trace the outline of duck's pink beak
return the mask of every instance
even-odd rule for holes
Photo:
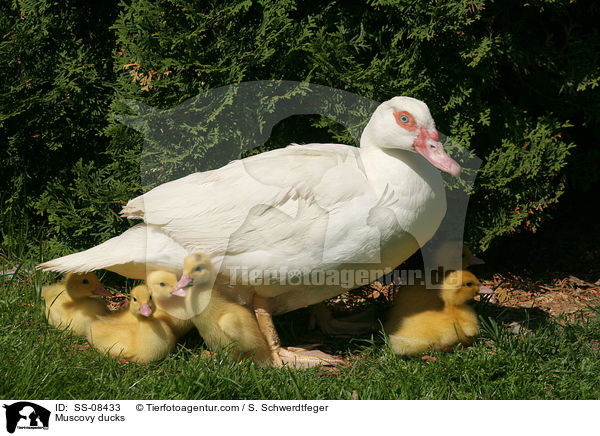
[[[436,129],[429,131],[424,127],[421,127],[420,133],[415,140],[414,144],[416,152],[420,154],[432,164],[439,169],[456,177],[459,177],[461,172],[461,166],[455,161],[445,152],[442,144],[438,139],[438,133]]]
[[[184,274],[178,282],[173,288],[171,294],[176,296],[185,297],[186,295],[186,291],[184,288],[188,287],[192,282],[191,276],[188,274]]]
[[[102,284],[98,284],[96,288],[94,289],[93,294],[101,296],[111,296],[112,294],[112,293],[103,287]]]
[[[152,310],[148,303],[142,303],[140,307],[140,313],[144,316],[148,317],[152,315]]]
[[[483,285],[480,285],[479,288],[478,294],[493,294],[494,292],[492,289]]]

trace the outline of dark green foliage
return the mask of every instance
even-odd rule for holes
[[[3,194],[2,223],[7,222],[9,216],[32,220],[36,210],[46,213],[36,203],[40,196],[46,192],[50,184],[59,186],[72,184],[74,171],[91,166],[93,160],[103,167],[108,161],[103,155],[107,142],[102,136],[113,91],[113,79],[111,54],[114,37],[109,27],[117,15],[116,3],[104,2],[64,1],[2,1],[0,16],[2,39],[0,46],[0,148],[2,155],[2,174],[0,188]],[[74,195],[58,199],[73,203],[78,195],[84,203],[85,190]],[[66,218],[60,225],[62,236],[67,235]],[[47,219],[35,219],[35,225],[43,224]],[[65,241],[67,247],[77,246],[70,241]],[[83,159],[84,165],[77,164]]]
[[[509,2],[469,1],[418,2],[399,0],[360,2],[233,1],[215,2],[133,0],[109,7],[35,1],[4,4],[0,24],[5,35],[0,49],[2,148],[7,150],[8,175],[2,178],[3,189],[11,188],[4,210],[33,205],[45,217],[37,223],[51,223],[51,235],[64,250],[86,247],[120,232],[127,224],[115,217],[121,202],[141,192],[140,165],[141,135],[117,122],[113,115],[132,114],[122,101],[130,98],[160,109],[169,109],[202,92],[232,83],[269,79],[308,81],[341,89],[379,101],[401,94],[416,97],[428,103],[440,131],[484,160],[470,204],[466,233],[478,248],[485,248],[497,237],[517,231],[534,232],[549,215],[565,189],[582,190],[597,182],[600,153],[596,149],[600,123],[600,40],[597,29],[599,7],[594,1],[542,0],[525,3],[514,0]],[[302,117],[284,122],[264,148],[279,147],[319,132],[321,142],[336,140],[350,143],[350,134],[326,118]]]

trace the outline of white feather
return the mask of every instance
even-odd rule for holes
[[[122,235],[110,239],[99,245],[82,252],[76,253],[46,262],[40,265],[40,269],[62,272],[75,272],[82,273],[100,269],[106,269],[131,278],[140,279],[145,279],[148,271],[157,270],[177,271],[183,268],[183,258],[188,254],[186,250],[169,237],[158,226],[139,224],[125,231]]]
[[[200,251],[210,256],[219,272],[218,283],[231,283],[231,271],[247,270],[270,271],[291,268],[306,275],[317,269],[337,270],[366,267],[395,267],[433,236],[445,213],[445,195],[439,171],[414,151],[413,144],[416,134],[398,128],[390,111],[398,107],[412,112],[419,123],[432,129],[434,125],[426,105],[414,99],[396,98],[379,106],[363,133],[360,148],[337,144],[294,145],[233,162],[219,169],[190,175],[162,185],[128,202],[121,212],[124,216],[145,221],[123,234],[89,250],[44,263],[40,267],[47,270],[80,272],[104,268],[129,277],[144,278],[146,269],[166,269],[181,273],[185,255]],[[254,292],[274,299],[274,313],[284,312],[332,297],[344,291],[340,286],[304,286],[280,285],[254,286]],[[244,294],[242,287],[229,286],[229,292]]]

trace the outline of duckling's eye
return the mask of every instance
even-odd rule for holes
[[[166,285],[164,282],[160,282],[159,284],[161,287],[165,287]]]
[[[198,266],[193,270],[196,271],[203,271],[205,268],[202,266]]]
[[[150,294],[149,299],[152,300],[152,295],[151,296]]]
[[[87,279],[83,279],[82,283],[84,284],[88,284],[89,282],[89,280]]]
[[[466,285],[468,287],[472,286],[473,284],[473,282],[467,282]]]
[[[137,298],[135,296],[133,299],[134,302],[137,302]]]

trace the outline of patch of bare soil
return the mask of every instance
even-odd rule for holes
[[[488,297],[484,297],[488,312],[497,315],[498,321],[510,324],[516,324],[528,319],[533,322],[549,317],[565,316],[570,319],[578,319],[592,315],[589,309],[597,307],[600,303],[600,280],[593,283],[580,279],[573,275],[545,273],[515,273],[508,271],[489,273],[475,271],[480,277],[482,283],[495,291],[491,302]],[[399,286],[395,285],[383,286],[379,281],[371,285],[347,292],[329,301],[328,305],[337,318],[365,311],[375,306],[380,314],[393,305],[393,298]],[[477,295],[476,300],[480,301],[481,297]]]
[[[112,295],[105,298],[104,299],[107,305],[107,308],[112,312],[117,312],[122,310],[126,308],[129,300],[128,294],[122,293],[118,293],[112,292]]]
[[[473,272],[479,277],[482,283],[495,291],[492,300],[485,296],[486,309],[501,322],[517,325],[526,320],[534,322],[550,317],[562,316],[571,319],[581,319],[593,315],[590,309],[600,306],[600,270],[596,281],[592,282],[563,271],[534,271],[524,270],[513,272],[512,268],[488,266],[472,268]],[[394,284],[385,286],[378,281],[373,284],[350,291],[328,301],[328,306],[336,317],[342,317],[376,308],[381,316],[393,303],[394,296],[401,285]],[[475,300],[480,301],[482,297],[477,296]]]
[[[548,273],[543,274],[525,273],[517,274],[509,272],[494,273],[491,279],[481,281],[487,286],[495,290],[495,298],[498,305],[506,307],[531,309],[536,308],[541,310],[554,317],[561,315],[572,317],[581,315],[585,316],[589,315],[589,308],[598,306],[600,299],[600,279],[593,283],[580,279],[573,275],[556,274]]]

